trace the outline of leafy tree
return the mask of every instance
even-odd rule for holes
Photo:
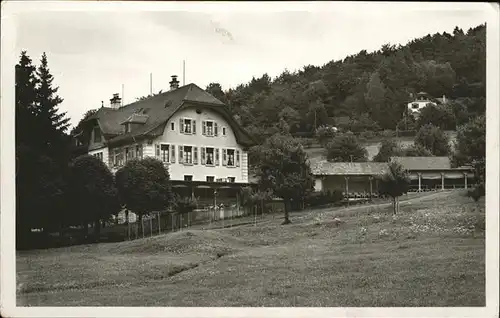
[[[131,210],[138,215],[140,232],[143,232],[142,223],[143,216],[155,211],[163,210],[170,206],[173,200],[169,173],[161,161],[153,158],[146,158],[141,160],[132,160],[127,162],[121,169],[116,172],[116,182],[120,197],[127,209]]]
[[[377,123],[372,120],[366,113],[364,113],[360,116],[355,117],[357,118],[351,118],[349,125],[350,129],[350,131],[357,133],[357,132],[372,131],[376,131],[380,130],[380,128]]]
[[[275,135],[265,141],[263,145],[259,147],[259,167],[257,174],[261,191],[270,192],[284,200],[285,208],[285,219],[283,224],[290,224],[289,213],[292,204],[296,205],[313,190],[314,181],[312,176],[310,167],[307,160],[307,155],[300,144],[291,137],[278,135]]]
[[[111,215],[116,214],[121,210],[118,198],[118,193],[113,175],[106,165],[99,159],[93,156],[85,155],[75,159],[70,163],[68,181],[69,185],[68,198],[72,205],[72,209],[76,215],[71,215],[67,217],[73,221],[83,225],[85,233],[87,231],[89,223],[94,222],[95,228],[95,233],[99,236],[101,220],[107,220]]]
[[[456,126],[456,119],[451,108],[447,105],[435,105],[429,104],[421,110],[417,121],[417,125],[419,128],[427,124],[431,124],[444,130],[455,130]]]
[[[329,161],[342,162],[360,162],[367,161],[368,154],[366,149],[361,145],[356,137],[351,133],[346,133],[335,136],[326,146],[327,154],[327,158]]]
[[[388,162],[391,157],[401,155],[402,151],[402,147],[401,146],[396,140],[390,139],[384,139],[379,147],[379,150],[377,154],[373,157],[373,161],[376,162]]]
[[[475,176],[479,186],[472,192],[473,196],[472,197],[477,201],[485,192],[485,176],[486,154],[486,119],[484,115],[473,118],[466,124],[459,128],[455,144],[455,151],[452,157],[452,163],[456,166],[469,164],[474,166],[475,172]]]
[[[205,90],[210,94],[219,100],[224,103],[227,103],[227,99],[223,90],[222,89],[221,85],[218,83],[210,83],[206,88]]]
[[[427,149],[421,145],[417,145],[413,144],[408,146],[402,147],[401,152],[401,156],[412,157],[426,157],[433,156],[433,154]]]
[[[326,146],[331,139],[337,134],[337,130],[335,127],[329,126],[320,126],[316,131],[316,137],[318,141],[322,147],[326,147]]]
[[[450,147],[448,138],[442,130],[438,127],[432,125],[432,124],[428,124],[421,127],[417,134],[415,138],[415,145],[423,147],[430,151],[433,155],[438,156],[448,156],[450,152]]]
[[[408,174],[399,163],[395,162],[391,162],[386,173],[379,178],[379,193],[383,195],[387,195],[393,198],[393,213],[397,214],[399,207],[399,197],[407,192],[409,187],[410,181]]]
[[[97,109],[91,109],[87,111],[86,111],[83,116],[78,123],[72,130],[70,134],[70,135],[74,135],[77,132],[81,131],[83,127],[82,127],[84,122],[92,116],[99,110]]]
[[[387,115],[384,112],[384,106],[386,101],[385,97],[386,93],[386,88],[384,84],[381,80],[378,72],[374,72],[371,76],[366,89],[365,100],[372,118],[377,122],[381,120],[382,116]]]

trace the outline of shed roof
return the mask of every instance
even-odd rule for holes
[[[392,157],[390,161],[395,161],[400,163],[405,169],[410,170],[446,170],[451,169],[451,165],[449,157]]]
[[[387,163],[369,162],[330,162],[326,160],[319,160],[310,162],[313,175],[380,175],[386,172],[388,167]]]

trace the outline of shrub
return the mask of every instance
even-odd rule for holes
[[[313,192],[309,194],[305,201],[308,206],[313,207],[330,204],[340,203],[338,202],[342,201],[343,197],[342,191],[338,190],[329,191],[327,190],[322,190],[324,191],[317,192]]]
[[[375,137],[375,133],[372,131],[364,131],[360,133],[360,139],[368,140],[373,138]]]
[[[387,129],[383,131],[380,134],[381,137],[389,138],[393,137],[397,136],[396,135],[395,131],[391,130],[387,130]]]
[[[323,147],[336,135],[337,131],[338,130],[334,127],[328,126],[320,126],[320,127],[316,129],[316,137],[318,141]]]

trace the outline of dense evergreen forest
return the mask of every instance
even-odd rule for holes
[[[452,110],[460,124],[466,122],[469,117],[485,113],[486,49],[486,25],[482,24],[465,32],[456,26],[452,34],[444,32],[413,40],[403,46],[385,44],[377,51],[369,53],[365,50],[341,60],[329,62],[322,66],[309,65],[296,72],[285,71],[274,79],[265,74],[235,88],[224,91],[219,83],[211,83],[206,87],[209,92],[227,104],[237,120],[253,135],[259,140],[263,140],[279,130],[284,123],[294,136],[311,136],[318,126],[325,125],[340,125],[340,117],[344,120],[349,117],[347,130],[395,130],[403,117],[407,104],[416,93],[423,91],[436,98],[445,95],[453,106]]]

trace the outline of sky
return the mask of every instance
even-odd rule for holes
[[[439,32],[452,32],[456,25],[466,30],[485,22],[484,7],[472,5],[415,3],[392,3],[381,4],[321,2],[298,5],[291,3],[275,3],[269,6],[262,4],[251,7],[224,2],[215,7],[193,3],[178,4],[156,3],[153,7],[146,4],[112,3],[107,6],[100,1],[87,5],[60,2],[47,7],[40,1],[27,1],[16,10],[11,10],[9,17],[15,24],[15,49],[17,56],[24,49],[38,66],[42,52],[47,53],[49,66],[60,95],[64,100],[60,107],[71,119],[72,125],[76,125],[86,111],[100,107],[103,100],[106,107],[113,93],[122,94],[122,84],[125,104],[133,102],[136,98],[150,93],[150,73],[152,73],[152,92],[168,91],[171,75],[178,75],[180,83],[194,83],[204,89],[210,82],[219,82],[225,90],[247,82],[266,73],[274,78],[286,69],[293,71],[310,64],[320,66],[366,49],[370,52],[379,49],[384,43],[405,44],[412,39]],[[182,78],[184,59],[186,78]]]

